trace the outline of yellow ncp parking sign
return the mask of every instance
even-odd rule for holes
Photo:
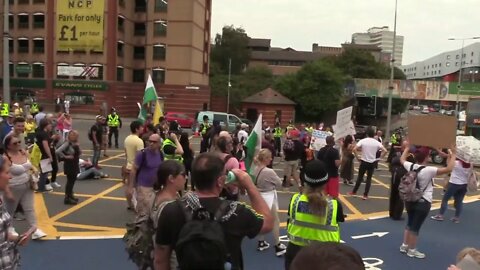
[[[57,50],[61,51],[70,50],[88,50],[103,51],[104,19],[104,0],[57,0],[56,23],[56,32]]]

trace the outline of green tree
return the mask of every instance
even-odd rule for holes
[[[279,79],[275,85],[275,89],[293,100],[298,104],[302,114],[308,117],[315,118],[321,117],[325,112],[338,110],[343,99],[344,77],[340,69],[334,66],[331,62],[323,60],[307,63],[295,74],[283,76]]]
[[[222,34],[216,34],[213,46],[211,52],[211,60],[212,64],[216,64],[221,74],[228,74],[229,64],[229,59],[231,59],[232,66],[231,67],[232,74],[240,74],[248,64],[250,56],[250,52],[248,48],[249,38],[244,29],[240,28],[241,27],[236,28],[233,25],[229,26],[224,26],[222,30]]]

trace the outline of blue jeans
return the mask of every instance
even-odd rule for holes
[[[101,177],[104,175],[103,172],[100,171],[94,167],[92,167],[82,172],[77,175],[77,180],[84,180],[97,177]]]
[[[93,150],[92,163],[93,166],[97,166],[98,164],[99,158],[100,160],[101,151],[101,147],[99,146],[93,146]]]
[[[448,205],[448,200],[453,196],[454,198],[455,216],[457,219],[460,215],[462,211],[463,207],[463,200],[465,195],[467,191],[467,184],[460,185],[451,183],[448,183],[448,187],[443,197],[439,214],[442,215],[446,212]]]
[[[48,174],[50,173],[40,173],[39,177],[38,188],[39,191],[45,191],[45,185],[47,184],[48,178]]]

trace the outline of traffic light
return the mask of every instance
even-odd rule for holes
[[[367,111],[369,115],[373,116],[377,115],[377,96],[371,96],[368,101],[367,106]]]

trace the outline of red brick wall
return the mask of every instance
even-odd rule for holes
[[[226,112],[227,110],[227,97],[223,97],[211,96],[211,102],[209,108],[211,111]]]
[[[264,104],[242,103],[242,110],[246,117],[247,109],[252,108],[257,109],[258,113],[263,113],[263,120],[267,121],[268,124],[272,127],[274,126],[275,116],[276,111],[279,110],[281,111],[281,126],[283,127],[287,125],[290,120],[294,120],[295,114],[295,109],[294,105],[276,105]]]

